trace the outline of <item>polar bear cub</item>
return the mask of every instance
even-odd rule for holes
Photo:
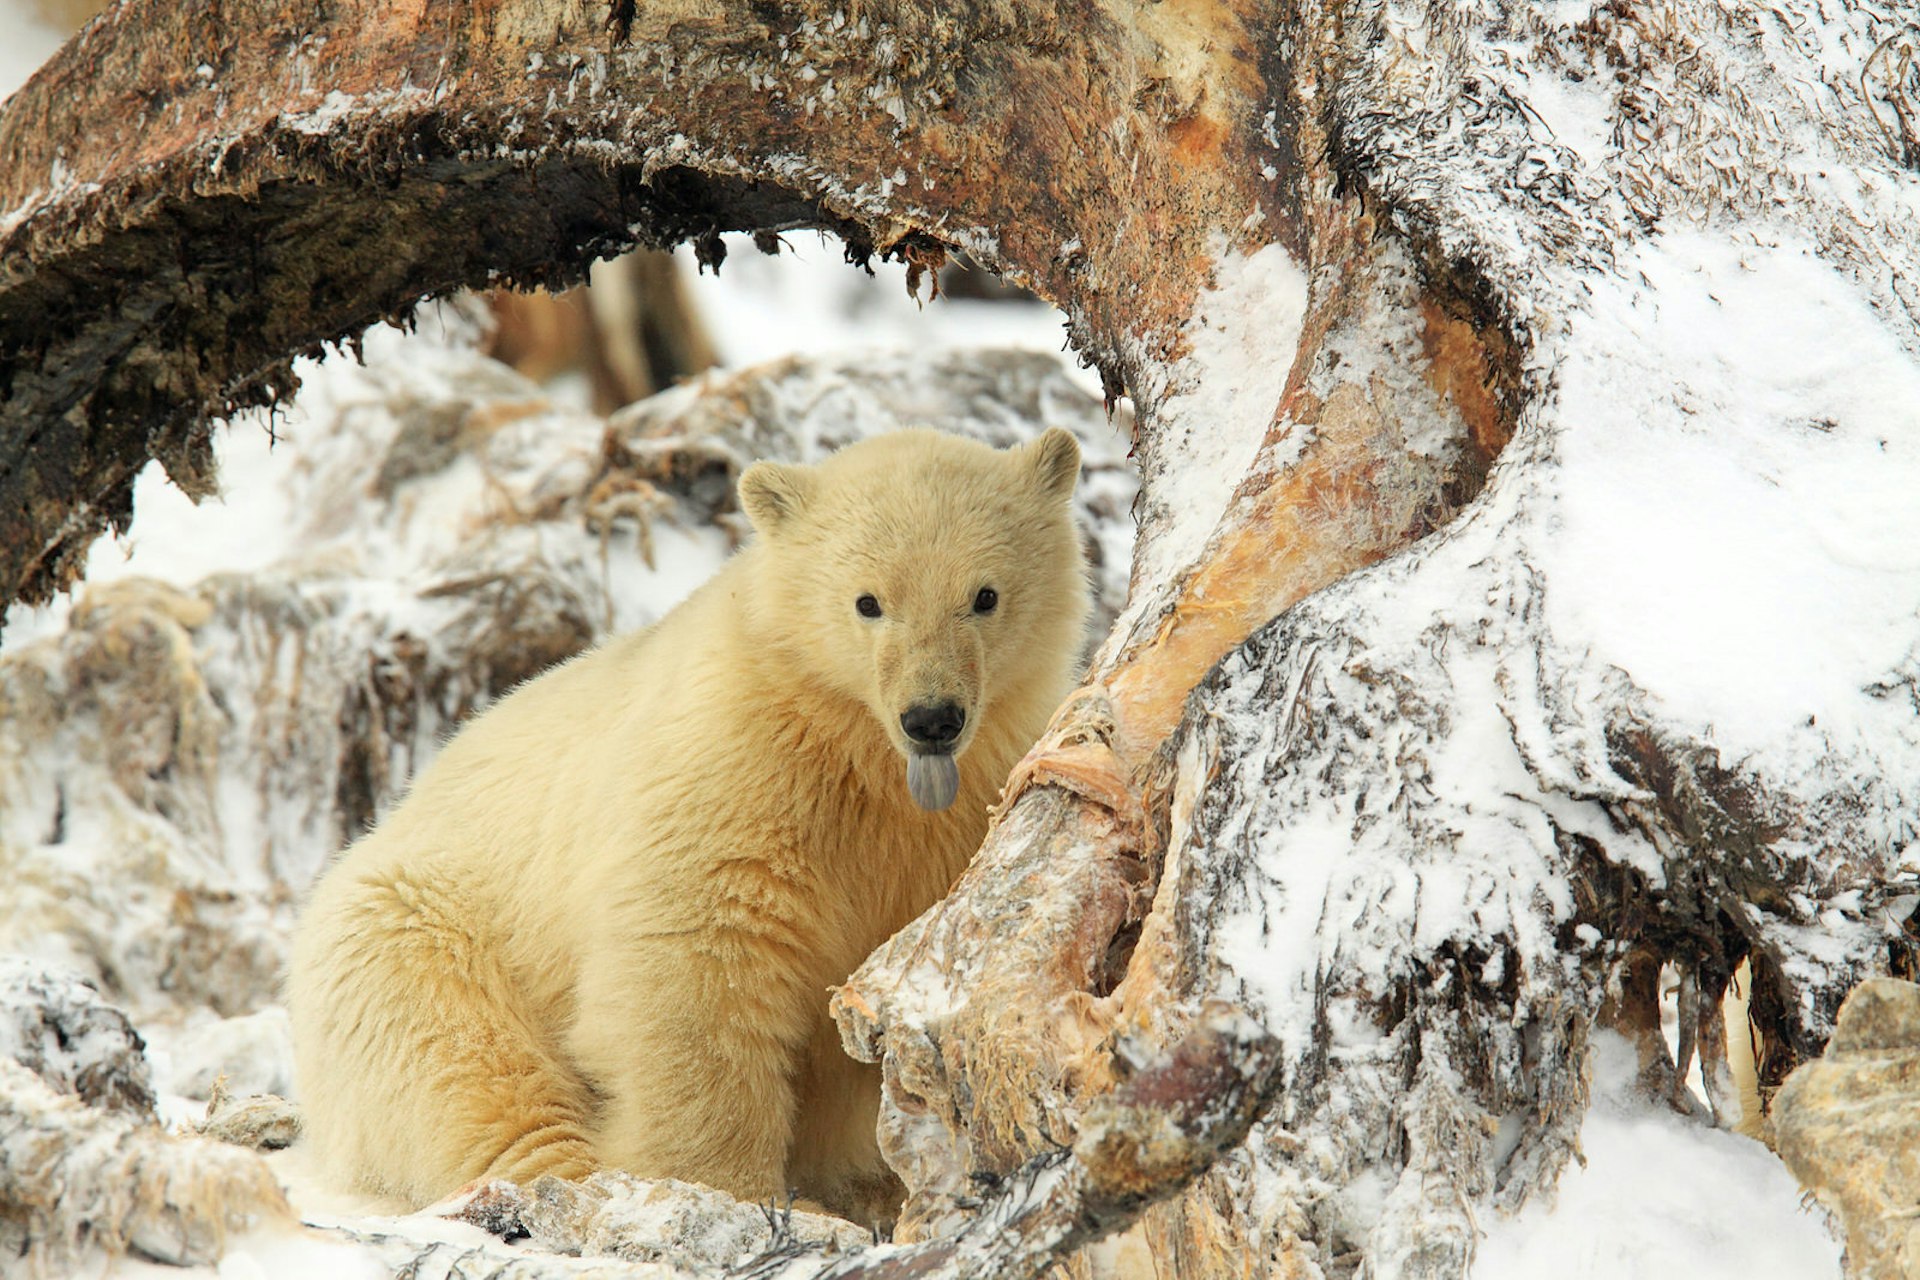
[[[294,942],[289,994],[307,1136],[335,1181],[425,1204],[480,1178],[580,1177],[606,1167],[706,1183],[747,1199],[797,1194],[863,1219],[893,1217],[899,1188],[877,1151],[878,1069],[846,1058],[827,1012],[827,988],[947,891],[985,835],[988,803],[1071,685],[1089,602],[1071,500],[1081,458],[1074,438],[1057,429],[1007,451],[919,428],[864,440],[813,466],[754,464],[738,486],[757,538],[657,626],[610,642],[525,684],[462,729],[389,818],[344,853],[315,886]]]

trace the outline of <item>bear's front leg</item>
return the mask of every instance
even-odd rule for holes
[[[596,1099],[563,1056],[543,1009],[532,1001],[506,961],[505,939],[491,927],[494,913],[431,856],[417,853],[408,862],[376,833],[316,886],[295,941],[288,987],[307,1137],[323,1165],[341,1184],[403,1197],[416,1206],[432,1202],[477,1178],[527,1182],[542,1174],[581,1178],[601,1167],[588,1138]]]
[[[786,1159],[794,1128],[795,1077],[810,1027],[810,1006],[790,960],[761,922],[747,930],[722,924],[600,949],[582,969],[578,1017],[570,1038],[573,1055],[605,1096],[595,1146],[605,1163],[643,1177],[669,1177],[706,1184],[746,1200],[784,1199]]]
[[[881,1099],[881,1073],[879,1067],[853,1060],[843,1049],[837,1027],[822,1007],[798,1080],[794,1142],[789,1155],[788,1178],[800,1193],[853,1222],[878,1229],[888,1228],[898,1217],[906,1190],[881,1155],[876,1135]]]

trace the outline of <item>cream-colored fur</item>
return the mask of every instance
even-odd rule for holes
[[[1069,505],[1079,448],[1063,431],[1008,451],[917,429],[864,441],[811,468],[758,464],[743,474],[740,495],[759,537],[655,628],[615,640],[526,684],[462,730],[388,820],[348,850],[315,887],[295,941],[289,993],[306,1132],[336,1180],[423,1204],[478,1178],[580,1177],[604,1166],[698,1181],[753,1199],[797,1193],[851,1214],[883,1216],[895,1186],[876,1149],[877,1070],[845,1058],[826,1012],[826,989],[948,889],[981,840],[997,788],[1068,689],[1087,610],[1081,555]],[[918,808],[907,788],[901,712],[931,698],[963,707],[959,800],[941,813]],[[861,617],[855,600],[869,593],[883,616]],[[978,590],[991,586],[998,607],[975,611]]]

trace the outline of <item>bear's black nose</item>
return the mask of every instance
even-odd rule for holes
[[[902,728],[909,740],[918,745],[938,751],[946,751],[957,740],[965,722],[965,712],[959,705],[949,702],[911,706],[900,718]]]

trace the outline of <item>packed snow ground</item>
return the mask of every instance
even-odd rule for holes
[[[1795,1280],[1838,1274],[1839,1248],[1778,1162],[1757,1145],[1647,1108],[1625,1096],[1631,1054],[1605,1041],[1596,1061],[1595,1102],[1582,1130],[1586,1165],[1568,1168],[1555,1205],[1535,1204],[1513,1220],[1489,1221],[1475,1274],[1485,1280],[1532,1280],[1541,1275],[1627,1279],[1678,1276]],[[298,465],[302,450],[327,444],[300,439],[301,418],[315,406],[388,395],[460,333],[430,320],[417,335],[383,332],[369,345],[367,369],[340,358],[305,370],[308,400],[282,424],[287,442],[277,449],[265,419],[244,418],[221,438],[225,499],[194,509],[154,471],[141,479],[132,538],[95,549],[88,580],[143,574],[185,584],[219,571],[258,569],[287,555],[289,528],[267,474]],[[870,282],[841,264],[837,247],[801,238],[795,255],[763,260],[742,243],[719,278],[703,277],[694,292],[730,364],[753,362],[791,351],[874,345],[1018,344],[1058,350],[1062,324],[1051,311],[943,301],[922,309],[907,298],[898,268]],[[1639,504],[1651,513],[1697,509],[1723,522],[1700,535],[1732,552],[1748,535],[1764,539],[1767,512],[1790,506],[1798,519],[1831,521],[1836,558],[1862,566],[1824,588],[1841,594],[1873,590],[1879,574],[1911,574],[1915,507],[1885,493],[1849,510],[1794,503],[1794,486],[1816,483],[1791,442],[1778,442],[1780,494],[1747,493],[1742,479],[1674,495],[1628,486],[1604,497],[1606,515],[1587,537],[1576,508],[1561,553],[1618,576],[1624,611],[1609,639],[1631,653],[1631,610],[1685,609],[1698,614],[1703,637],[1724,624],[1722,607],[1752,610],[1765,597],[1764,584],[1731,577],[1725,598],[1651,591],[1661,544],[1625,548],[1607,539],[1662,526],[1622,518]],[[1888,666],[1889,654],[1855,652],[1855,637],[1831,638],[1844,663],[1793,664],[1793,654],[1746,648],[1755,672],[1732,671],[1679,651],[1643,655],[1656,688],[1736,738],[1765,735],[1794,708],[1791,684],[1762,708],[1730,696],[1758,672],[1828,680],[1838,667]],[[271,1007],[154,1048],[156,1075],[175,1121],[193,1115],[211,1070],[252,1063],[250,1087],[273,1088],[286,1082],[285,1018]],[[221,1266],[190,1273],[124,1260],[102,1274],[121,1276],[321,1277],[387,1274],[372,1254],[325,1237],[270,1234],[239,1240]],[[478,1230],[423,1216],[383,1219],[376,1204],[329,1196],[311,1184],[296,1149],[275,1160],[297,1203],[315,1223],[353,1221],[363,1229],[480,1243]],[[1749,286],[1791,297],[1784,311],[1697,289],[1693,304],[1733,306],[1815,327],[1835,323],[1820,282],[1775,254]],[[0,96],[10,91],[55,44],[24,0],[0,0]],[[9,650],[62,627],[68,608],[62,603],[36,613],[12,610],[4,639]],[[1772,374],[1771,387],[1797,375],[1791,357],[1803,347],[1749,352],[1727,378]],[[695,578],[674,573],[673,547],[666,547],[648,605],[657,612],[692,588]],[[1696,245],[1698,267],[1736,290],[1754,269],[1724,261],[1724,250]],[[1750,548],[1738,563],[1781,576],[1802,572],[1794,561],[1752,556]],[[1862,396],[1904,396],[1880,404],[1916,404],[1912,385],[1863,388]],[[1743,634],[1783,645],[1783,633],[1742,617]],[[1632,449],[1633,435],[1594,433],[1609,448]],[[1661,321],[1684,335],[1686,320],[1677,307]],[[1653,272],[1691,269],[1677,252]],[[1629,433],[1635,420],[1628,400],[1620,412]],[[1809,421],[1809,432],[1832,432],[1836,424]],[[713,563],[688,547],[685,563]],[[1596,398],[1633,388],[1592,389]]]
[[[1554,1205],[1531,1204],[1510,1220],[1490,1222],[1473,1271],[1475,1280],[1602,1280],[1727,1277],[1748,1280],[1815,1280],[1839,1275],[1839,1244],[1826,1232],[1822,1213],[1802,1205],[1800,1188],[1778,1159],[1753,1140],[1710,1129],[1676,1115],[1648,1108],[1628,1092],[1637,1063],[1631,1045],[1609,1032],[1595,1037],[1594,1102],[1581,1134],[1584,1163],[1570,1165],[1560,1179]]]

